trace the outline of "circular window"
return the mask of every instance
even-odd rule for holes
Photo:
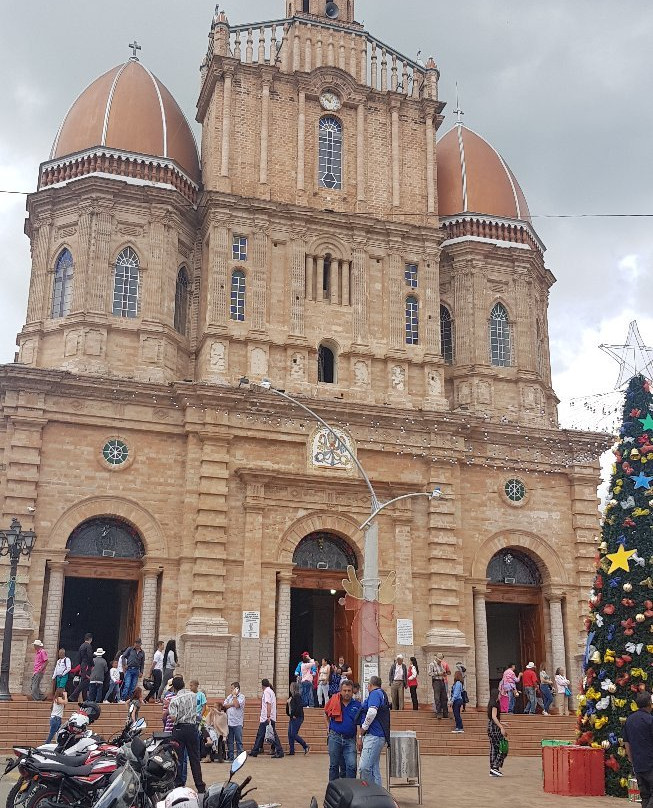
[[[128,460],[129,454],[128,446],[122,440],[116,439],[112,439],[106,442],[102,450],[102,454],[105,461],[112,466],[119,466],[123,464]]]
[[[505,482],[504,491],[507,498],[512,502],[517,503],[523,501],[526,495],[526,488],[523,482],[515,477]]]

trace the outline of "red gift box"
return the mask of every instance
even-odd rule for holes
[[[548,747],[544,746],[542,750],[542,757],[544,777],[544,792],[567,796],[605,796],[604,752],[602,749],[582,746],[568,746]]]

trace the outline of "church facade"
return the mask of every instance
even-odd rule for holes
[[[53,659],[59,645],[74,653],[86,631],[113,654],[140,635],[149,654],[158,639],[178,639],[183,668],[215,696],[237,677],[249,697],[265,675],[284,690],[301,651],[359,662],[340,597],[347,564],[362,570],[369,493],[342,443],[357,455],[382,499],[440,487],[441,497],[404,499],[378,516],[380,577],[397,572],[394,610],[379,626],[388,646],[381,659],[382,676],[399,650],[423,663],[437,650],[465,665],[471,702],[484,703],[504,664],[535,661],[579,675],[586,601],[593,579],[601,435],[560,430],[551,382],[547,318],[549,288],[554,282],[519,183],[493,146],[460,122],[436,139],[444,119],[435,61],[415,62],[377,39],[355,21],[354,0],[286,0],[285,16],[275,23],[231,26],[223,11],[212,20],[196,114],[202,129],[200,156],[182,111],[163,84],[134,56],[88,85],[66,115],[28,203],[26,230],[33,251],[28,311],[15,363],[0,367],[0,505],[4,527],[15,515],[38,535],[31,559],[19,568],[11,679],[15,691],[30,681],[31,643],[40,636]],[[317,411],[338,437],[267,387],[267,382]],[[422,675],[422,701],[431,688]]]

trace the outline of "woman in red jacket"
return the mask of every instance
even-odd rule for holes
[[[415,657],[411,657],[407,672],[407,682],[410,692],[412,702],[413,710],[418,710],[419,707],[417,693],[419,668]]]

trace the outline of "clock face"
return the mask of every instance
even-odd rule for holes
[[[327,91],[320,94],[320,105],[326,110],[335,112],[341,108],[341,102],[338,96],[333,92]]]

